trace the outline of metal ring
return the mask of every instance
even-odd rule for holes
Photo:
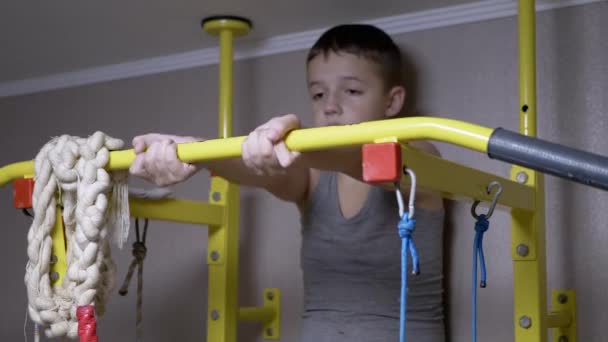
[[[488,219],[491,217],[497,205],[498,200],[503,190],[502,185],[496,181],[492,181],[488,186],[486,191],[489,195],[492,191],[492,188],[497,187],[498,189],[494,195],[489,209],[486,215]],[[473,204],[471,208],[471,213],[474,218],[478,220],[479,216],[476,212],[477,207],[482,201],[476,200]]]
[[[409,175],[410,179],[410,191],[408,205],[408,218],[411,219],[414,217],[415,204],[416,184],[416,176],[414,172],[410,169],[403,165],[403,173]],[[402,217],[405,211],[403,200],[403,196],[401,192],[399,182],[396,182],[395,184],[398,203],[399,205],[399,217]]]

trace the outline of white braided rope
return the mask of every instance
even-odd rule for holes
[[[35,180],[33,200],[34,219],[28,233],[28,262],[26,266],[25,282],[28,296],[28,312],[34,322],[46,328],[45,332],[48,337],[67,336],[71,338],[77,338],[77,327],[76,308],[82,305],[94,305],[98,315],[102,315],[115,282],[115,266],[111,258],[109,236],[112,225],[117,224],[117,241],[125,240],[128,232],[128,196],[125,173],[110,175],[104,168],[109,159],[109,151],[122,148],[123,142],[99,132],[87,138],[70,137],[66,135],[53,139],[42,148],[35,160]],[[62,283],[53,287],[51,283],[50,266],[52,245],[51,232],[56,222],[56,193],[61,195],[66,237],[68,244],[66,259],[68,268]],[[109,202],[108,193],[114,191],[112,218],[108,217]]]

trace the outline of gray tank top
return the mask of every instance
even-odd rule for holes
[[[372,187],[363,207],[355,216],[345,219],[341,213],[337,191],[336,172],[321,172],[319,181],[301,218],[302,228],[301,264],[304,280],[304,308],[302,326],[301,342],[353,342],[398,341],[399,327],[399,317],[401,242],[397,232],[398,208],[394,192]],[[408,277],[407,337],[411,342],[444,342],[443,303],[443,241],[444,211],[415,210],[416,230],[413,236],[420,258],[420,275]]]

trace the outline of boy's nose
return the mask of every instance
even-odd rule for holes
[[[336,96],[331,95],[329,96],[328,96],[324,104],[324,114],[327,115],[332,115],[341,114],[341,111],[338,99],[337,100]]]

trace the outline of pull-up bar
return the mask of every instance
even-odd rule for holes
[[[383,139],[393,138],[402,142],[413,140],[433,140],[452,144],[487,154],[491,158],[526,167],[600,189],[608,190],[608,158],[554,143],[512,132],[500,128],[493,130],[486,127],[451,119],[418,117],[411,117],[376,121],[344,126],[334,126],[294,130],[286,138],[286,144],[292,150],[302,152],[373,143]],[[177,148],[178,157],[185,162],[198,162],[241,157],[241,145],[245,137],[222,138],[192,143],[179,144]],[[0,186],[15,179],[34,174],[33,161],[16,163],[0,168]],[[113,170],[128,169],[135,157],[134,150],[111,151],[108,169]]]

